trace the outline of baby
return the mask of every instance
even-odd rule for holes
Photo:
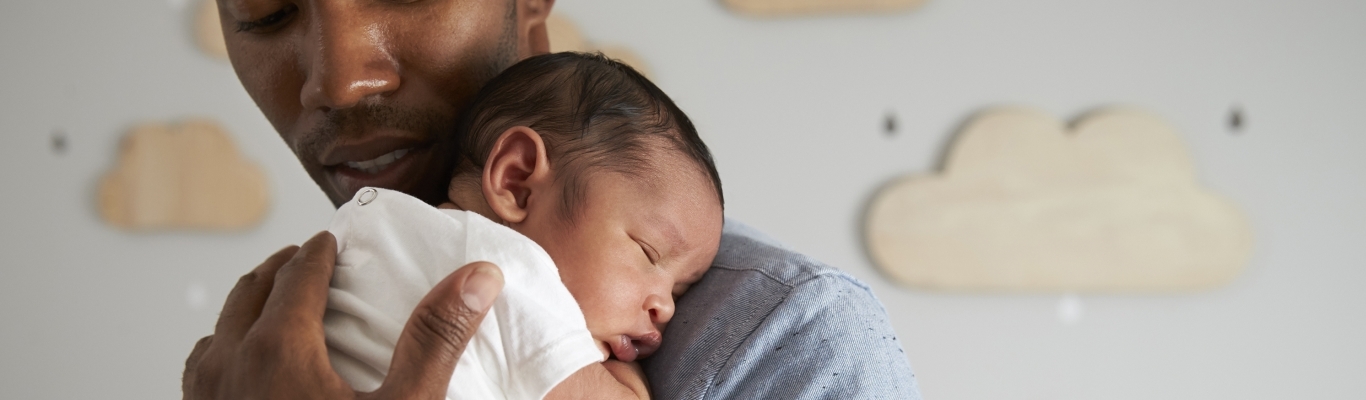
[[[449,202],[435,208],[400,192],[366,187],[338,211],[329,230],[337,236],[339,253],[324,323],[331,362],[338,373],[358,390],[374,390],[382,381],[404,322],[427,291],[452,271],[472,261],[489,261],[501,267],[506,285],[459,361],[447,395],[451,398],[648,398],[647,386],[635,360],[649,356],[659,347],[662,332],[674,311],[674,300],[703,275],[718,250],[722,226],[721,184],[709,152],[686,117],[663,92],[631,68],[596,54],[558,53],[529,58],[507,69],[481,90],[465,114],[458,132],[462,162],[454,171],[448,191]]]

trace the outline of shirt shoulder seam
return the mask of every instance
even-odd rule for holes
[[[865,284],[841,271],[830,268],[819,271],[815,271],[807,272],[797,275],[794,279],[786,280],[776,276],[763,268],[749,267],[737,267],[722,263],[715,263],[711,267],[734,271],[740,271],[755,272],[778,284],[782,285],[790,289],[805,285],[823,278],[830,278],[843,281],[871,293],[871,289]]]

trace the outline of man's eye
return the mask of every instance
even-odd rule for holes
[[[266,33],[278,28],[288,21],[298,10],[296,5],[290,4],[276,12],[254,21],[238,22],[237,31],[241,32]]]

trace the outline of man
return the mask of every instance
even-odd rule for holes
[[[461,110],[483,82],[522,58],[548,51],[545,22],[554,0],[219,0],[220,17],[234,68],[247,91],[308,172],[334,203],[339,205],[365,185],[401,190],[432,203],[443,198],[452,164],[450,134]],[[643,364],[656,398],[920,398],[913,375],[882,308],[865,286],[846,275],[783,248],[735,221],[729,221],[712,269],[679,300],[661,349]],[[438,284],[413,313],[399,341],[388,378],[375,393],[355,393],[329,368],[321,324],[336,249],[333,237],[323,231],[299,247],[282,249],[240,280],[227,299],[213,336],[200,340],[187,361],[184,382],[185,398],[440,398],[467,340],[502,287],[502,276],[496,266],[482,262],[463,267]]]

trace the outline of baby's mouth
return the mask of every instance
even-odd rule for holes
[[[661,341],[661,335],[657,332],[652,332],[639,337],[633,337],[626,335],[621,335],[614,341],[610,343],[606,343],[616,359],[625,362],[631,362],[649,357],[659,348]]]
[[[638,357],[639,351],[632,343],[630,339],[626,335],[622,335],[613,343],[608,343],[613,356],[615,359],[625,362],[632,362]]]

